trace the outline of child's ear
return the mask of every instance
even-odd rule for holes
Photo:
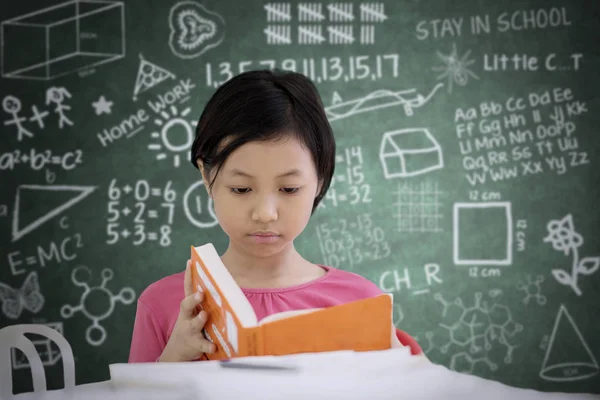
[[[315,195],[315,199],[319,194],[320,193],[323,186],[323,182],[322,180],[318,183],[317,188]]]
[[[197,158],[196,162],[201,174],[205,188],[209,197],[212,197],[210,192],[208,178],[205,172],[204,165],[201,160],[200,158]]]

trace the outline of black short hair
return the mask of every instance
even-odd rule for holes
[[[232,152],[244,144],[253,141],[273,141],[290,137],[296,137],[310,152],[315,164],[319,182],[322,186],[314,201],[312,214],[328,190],[334,173],[336,146],[334,136],[317,89],[313,82],[302,74],[289,71],[273,70],[258,70],[245,72],[235,76],[218,88],[206,105],[196,127],[195,139],[191,149],[191,162],[198,169],[197,159],[201,160],[207,177],[215,170],[215,174],[209,185],[210,191],[224,162]]]

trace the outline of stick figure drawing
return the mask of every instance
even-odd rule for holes
[[[7,120],[3,121],[4,126],[16,125],[17,131],[17,135],[18,141],[21,141],[25,136],[30,137],[34,137],[33,133],[29,131],[23,127],[22,122],[27,119],[24,117],[19,117],[19,113],[22,109],[22,104],[20,100],[16,96],[8,95],[4,97],[2,103],[2,107],[3,111],[11,115],[12,119]]]
[[[65,124],[72,126],[73,122],[67,118],[64,112],[69,110],[72,108],[68,105],[63,104],[66,98],[70,98],[72,97],[70,93],[66,88],[62,87],[52,87],[46,90],[46,105],[50,105],[50,103],[54,103],[57,107],[53,110],[59,115],[59,128],[62,129]]]

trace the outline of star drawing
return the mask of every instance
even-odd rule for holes
[[[96,115],[100,115],[104,113],[109,114],[111,114],[111,109],[113,105],[113,101],[107,101],[105,97],[105,96],[102,95],[96,102],[92,102],[92,106],[94,107]]]

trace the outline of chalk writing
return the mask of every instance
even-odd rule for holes
[[[374,81],[389,77],[398,78],[399,68],[399,54],[379,54],[377,55],[355,55],[344,57],[338,57],[304,58],[300,59],[290,58],[279,60],[272,59],[258,60],[247,60],[236,63],[225,61],[217,64],[205,63],[206,85],[215,88],[229,80],[235,75],[250,70],[260,68],[289,70],[304,74],[317,83],[342,81],[346,82],[358,80],[370,80]]]
[[[46,245],[36,245],[35,250],[26,255],[19,250],[8,253],[7,258],[8,264],[13,275],[19,275],[25,273],[27,268],[31,268],[35,266],[45,267],[52,263],[59,264],[65,262],[76,260],[78,256],[78,249],[83,249],[84,245],[81,233],[75,233],[65,237],[61,240],[52,240]]]
[[[353,206],[362,203],[371,203],[371,185],[367,183],[363,169],[363,161],[362,150],[360,146],[355,146],[343,149],[343,154],[336,155],[335,160],[336,164],[341,164],[345,167],[336,166],[336,171],[342,171],[334,175],[329,189],[324,199],[319,205],[320,208],[327,208],[326,202],[334,207],[343,204],[349,204]],[[346,187],[349,190],[345,191]]]
[[[512,32],[518,32],[530,30],[540,30],[572,26],[572,22],[568,15],[566,7],[552,7],[535,9],[503,11],[496,15],[484,14],[473,15],[466,17],[452,17],[421,20],[416,23],[415,30],[415,35],[418,40],[454,38],[470,34],[477,35]]]
[[[424,265],[422,273],[418,273],[412,268],[396,268],[384,271],[379,278],[378,284],[382,291],[390,293],[399,293],[407,291],[413,295],[418,295],[430,293],[432,286],[444,283],[440,276],[440,265],[436,263],[429,263]]]
[[[571,169],[589,165],[590,159],[587,151],[581,148],[575,134],[577,129],[576,117],[587,112],[587,103],[575,99],[572,90],[558,87],[541,92],[532,92],[526,97],[510,97],[502,101],[488,101],[467,109],[458,108],[455,113],[456,132],[466,178],[472,187],[490,181],[495,182],[533,176],[549,171],[561,176]]]
[[[122,239],[131,239],[134,246],[139,246],[146,242],[158,242],[161,247],[171,246],[171,234],[175,207],[176,193],[172,188],[172,182],[168,180],[164,188],[151,186],[147,180],[139,180],[132,186],[127,183],[122,187],[117,184],[117,179],[111,179],[107,192],[109,200],[107,204],[108,215],[106,232],[107,236],[106,244],[113,245]],[[166,221],[156,229],[148,230],[147,224],[158,220],[163,211],[167,214],[163,217]],[[130,226],[131,230],[126,227],[121,227],[120,223],[126,218],[132,219],[133,227]],[[132,200],[134,204],[129,203],[122,206],[127,200]],[[155,204],[148,207],[149,202]]]
[[[21,165],[29,167],[32,171],[38,171],[43,169],[48,166],[56,166],[65,171],[72,170],[83,163],[83,152],[80,150],[69,151],[62,154],[56,154],[51,150],[47,149],[43,151],[38,151],[34,149],[30,149],[28,153],[17,150],[0,154],[0,170],[14,170],[17,166]]]
[[[316,233],[322,256],[326,263],[335,267],[349,269],[364,263],[388,258],[391,254],[391,248],[382,228],[374,224],[371,214],[365,213],[359,215],[352,219],[341,218],[334,221],[317,224]]]

